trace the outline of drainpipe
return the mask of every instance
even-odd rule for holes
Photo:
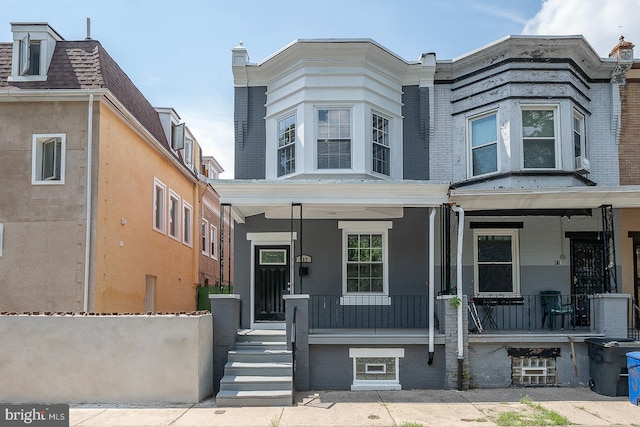
[[[89,95],[87,133],[87,163],[86,194],[86,223],[84,273],[84,290],[83,311],[88,313],[89,301],[89,294],[90,256],[91,233],[92,189],[92,154],[93,108],[94,96],[91,92]]]
[[[435,320],[435,298],[434,279],[435,275],[434,270],[435,259],[434,248],[434,242],[435,238],[434,234],[435,226],[435,220],[436,210],[432,207],[430,212],[429,219],[429,280],[428,284],[429,300],[429,352],[428,365],[432,365],[434,357],[434,334],[435,330],[434,326]]]
[[[458,232],[457,255],[456,264],[457,292],[457,296],[461,302],[463,298],[462,279],[462,257],[464,229],[464,209],[456,205],[452,205],[452,210],[458,213]],[[463,344],[463,325],[462,318],[463,308],[461,303],[458,307],[457,320],[458,356],[457,354],[458,364],[458,382],[459,390],[462,390],[462,369],[464,357]]]

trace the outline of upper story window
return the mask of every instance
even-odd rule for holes
[[[183,243],[188,246],[192,246],[192,225],[193,217],[192,213],[193,211],[192,206],[187,203],[183,201]]]
[[[36,75],[40,75],[41,44],[40,40],[31,40],[29,33],[19,42],[19,72],[21,76],[29,75],[33,76]]]
[[[278,121],[277,125],[278,133],[278,144],[277,155],[278,167],[277,172],[278,176],[286,175],[295,172],[295,154],[296,132],[296,115],[294,114]]]
[[[518,231],[514,229],[480,229],[474,231],[474,281],[475,293],[479,295],[485,294],[516,295],[520,293],[519,276],[519,256]]]
[[[194,144],[192,139],[188,138],[185,138],[184,151],[184,160],[186,165],[190,167],[192,167],[193,163],[193,148]]]
[[[201,223],[201,249],[203,254],[205,255],[209,255],[209,237],[208,239],[209,234],[208,233],[209,225],[208,221],[207,221],[203,219]]]
[[[65,166],[66,134],[34,134],[32,144],[32,184],[64,184]]]
[[[586,136],[585,135],[585,117],[574,109],[573,118],[573,137],[575,161],[575,167],[578,172],[590,172],[590,167],[588,159]]]
[[[558,160],[557,157],[556,118],[556,107],[527,107],[522,109],[522,135],[523,165],[525,169],[552,169],[557,167]]]
[[[154,181],[154,201],[153,224],[153,228],[157,231],[164,233],[165,231],[165,207],[166,187],[163,183],[156,179]]]
[[[171,125],[171,148],[175,151],[183,149],[185,145],[185,127],[184,123],[176,125],[174,124]]]
[[[317,134],[317,169],[351,169],[351,110],[346,108],[340,109],[318,109]]]
[[[496,172],[498,163],[497,158],[498,154],[497,145],[497,113],[493,113],[483,116],[469,119],[468,130],[471,154],[471,176],[477,176]]]
[[[213,225],[211,225],[210,236],[210,253],[212,258],[217,259],[218,257],[217,245],[218,239],[217,228]]]
[[[390,154],[389,139],[390,135],[389,128],[389,120],[373,112],[372,117],[372,147],[373,171],[382,174],[389,176],[390,174]]]
[[[176,239],[179,239],[180,233],[180,197],[172,191],[170,190],[169,198],[168,215],[168,235]]]

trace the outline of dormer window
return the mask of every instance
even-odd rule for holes
[[[57,41],[64,40],[47,23],[12,23],[13,43],[13,49],[11,75],[7,78],[9,82],[27,81],[45,81],[47,78],[47,71],[53,55]]]
[[[172,127],[171,138],[171,148],[175,151],[183,149],[185,144],[185,127],[184,123],[177,125],[172,124],[171,129]]]
[[[31,40],[28,33],[19,44],[19,53],[20,63],[19,65],[20,75],[40,75],[40,61],[41,45],[40,40]]]

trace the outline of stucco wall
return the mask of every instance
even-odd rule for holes
[[[85,244],[86,202],[86,158],[88,101],[82,102],[4,102],[0,104],[0,199],[0,223],[4,223],[4,242],[0,266],[0,311],[77,311],[82,309]],[[32,184],[32,134],[48,134],[61,133],[66,135],[65,163],[65,184]]]
[[[154,149],[108,108],[101,106],[100,137],[98,147],[100,153],[97,179],[98,193],[96,211],[96,253],[95,302],[94,310],[100,312],[145,312],[146,275],[156,277],[155,302],[154,311],[190,311],[196,308],[196,285],[198,280],[199,242],[199,219],[198,196],[193,179],[180,172],[179,168]],[[169,191],[175,192],[180,198],[180,213],[184,202],[192,206],[192,235],[191,246],[183,244],[181,220],[178,240],[153,229],[154,177],[165,185],[165,221],[168,217]]]
[[[89,316],[71,315],[34,315],[0,316],[0,339],[5,345],[0,346],[0,376],[2,383],[0,390],[0,401],[16,403],[143,403],[162,402],[166,403],[197,402],[209,396],[213,388],[212,319],[210,314],[192,315]]]

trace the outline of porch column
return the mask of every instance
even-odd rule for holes
[[[296,390],[309,390],[310,386],[309,344],[309,306],[310,296],[307,294],[295,294],[291,295],[284,295],[285,305],[286,329],[287,349],[293,351],[295,356],[294,376],[295,386]],[[292,348],[292,335],[295,339],[295,349]],[[294,320],[295,322],[295,331],[294,328]]]
[[[210,294],[212,319],[213,319],[213,384],[215,391],[219,390],[220,381],[224,375],[224,367],[228,359],[228,352],[235,349],[235,345],[237,333],[240,326],[240,316],[241,300],[239,295],[231,294]]]
[[[596,294],[590,297],[592,304],[592,316],[594,328],[594,332],[603,334],[608,338],[627,338],[628,332],[628,311],[630,296],[629,294],[608,293]]]

